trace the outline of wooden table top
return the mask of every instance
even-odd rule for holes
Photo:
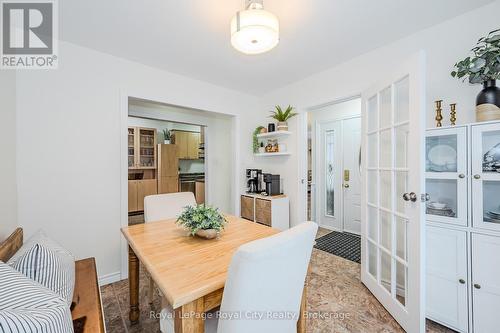
[[[225,216],[229,222],[219,239],[208,240],[190,236],[187,231],[175,224],[175,219],[136,225],[122,228],[122,232],[142,264],[151,275],[156,284],[173,308],[179,307],[224,287],[228,268],[233,254],[238,247],[251,241],[263,238],[279,233],[279,230],[232,216]]]

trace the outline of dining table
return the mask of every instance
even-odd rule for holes
[[[274,235],[281,231],[264,225],[233,216],[225,215],[228,222],[217,239],[205,239],[190,235],[188,231],[176,224],[174,219],[152,222],[125,227],[121,230],[128,243],[129,284],[130,302],[129,319],[133,325],[138,322],[140,317],[139,302],[139,265],[143,265],[144,269],[148,272],[163,297],[162,304],[166,302],[173,308],[175,333],[201,333],[205,331],[204,313],[215,309],[221,305],[224,288],[228,270],[234,252],[243,244]],[[307,290],[304,285],[299,317],[297,324],[297,332],[305,333],[306,327],[306,296]]]

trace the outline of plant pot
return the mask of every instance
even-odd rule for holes
[[[164,140],[164,144],[170,144],[171,142],[171,140]]]
[[[496,120],[500,119],[500,88],[496,86],[496,80],[490,80],[483,82],[483,90],[479,94],[476,99],[476,119],[478,122]]]
[[[278,122],[277,125],[277,130],[280,131],[288,131],[288,126],[287,122]]]
[[[202,238],[209,239],[213,239],[217,237],[218,235],[218,231],[215,229],[207,229],[205,230],[198,230],[196,233],[197,236]]]

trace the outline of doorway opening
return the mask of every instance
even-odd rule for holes
[[[346,232],[359,235],[361,230],[360,225],[361,211],[360,207],[361,195],[360,145],[361,141],[361,98],[355,98],[314,109],[307,114],[308,122],[308,219],[315,221],[324,229],[340,232]]]

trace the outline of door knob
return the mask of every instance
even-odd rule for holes
[[[465,174],[459,174],[458,177],[462,179],[465,178]]]
[[[459,283],[461,284],[465,284],[466,281],[463,279],[459,279]]]
[[[412,192],[408,193],[404,193],[403,196],[403,200],[408,201],[416,202],[417,201],[417,197],[416,193]]]
[[[479,289],[481,289],[481,285],[477,284],[474,284],[474,288]]]
[[[474,177],[474,179],[479,179],[482,177],[478,174],[476,174],[472,177]]]
[[[348,188],[351,186],[347,183],[345,183],[344,186],[344,188]]]

